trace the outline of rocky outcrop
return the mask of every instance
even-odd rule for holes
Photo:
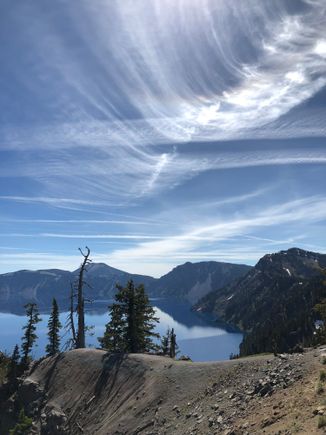
[[[38,420],[39,424],[38,426],[42,435],[63,435],[68,433],[68,420],[67,416],[60,407],[53,404],[46,404]]]

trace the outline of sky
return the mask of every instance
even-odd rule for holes
[[[326,253],[326,125],[326,2],[322,0],[190,0],[56,0],[13,1],[2,0],[0,4],[0,39],[1,43],[0,90],[0,273],[23,269],[59,268],[73,271],[80,263],[79,247],[90,246],[92,259],[129,272],[160,276],[178,264],[209,260],[254,264],[265,254],[295,247]]]

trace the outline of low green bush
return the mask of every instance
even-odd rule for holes
[[[325,382],[326,380],[326,372],[323,370],[321,370],[319,375],[319,379],[321,382]]]
[[[324,391],[324,387],[322,383],[320,381],[317,385],[316,392],[318,394],[322,394]]]
[[[23,410],[22,408],[19,414],[18,421],[14,428],[9,431],[9,435],[18,435],[27,434],[32,425],[32,418],[27,417],[25,414],[24,408]]]
[[[322,415],[323,416],[319,416],[318,421],[318,428],[321,428],[326,426],[326,416]]]

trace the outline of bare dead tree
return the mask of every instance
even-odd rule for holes
[[[82,263],[80,267],[78,280],[77,285],[77,313],[78,321],[76,339],[76,348],[86,348],[85,339],[85,314],[84,309],[85,301],[83,292],[83,288],[85,284],[84,278],[84,274],[86,270],[87,265],[91,263],[91,261],[89,258],[90,253],[90,249],[86,245],[86,254],[79,248],[79,250],[84,258]]]
[[[74,290],[72,282],[70,285],[71,287],[70,300],[69,319],[69,324],[72,336],[73,343],[76,344],[76,331],[74,321]]]
[[[64,335],[65,336],[69,334],[69,338],[66,342],[63,348],[64,350],[68,350],[76,348],[76,332],[74,318],[75,307],[74,306],[74,297],[75,299],[76,295],[74,292],[74,287],[72,283],[70,283],[70,296],[69,300],[70,300],[69,310],[64,329],[66,331]]]

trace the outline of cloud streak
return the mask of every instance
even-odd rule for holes
[[[268,244],[294,240],[298,234],[289,234],[288,223],[299,229],[305,221],[313,223],[305,230],[315,244],[315,230],[325,217],[322,202],[326,193],[320,182],[326,167],[325,128],[326,42],[326,3],[322,0],[304,0],[296,2],[281,0],[239,2],[234,0],[168,0],[80,1],[78,9],[70,2],[43,5],[43,1],[13,3],[7,0],[0,19],[4,37],[0,81],[5,84],[0,104],[0,195],[2,232],[15,248],[16,239],[28,249],[48,245],[57,250],[60,243],[67,249],[74,249],[76,240],[90,240],[100,250],[111,244],[110,258],[117,264],[145,262],[154,269],[159,261],[171,264],[177,260],[195,258],[216,258],[237,256],[252,259]],[[250,249],[237,251],[235,241],[241,238],[250,244]],[[273,234],[274,227],[281,228],[282,238]]]
[[[225,221],[214,223],[210,225],[200,226],[186,233],[172,237],[167,237],[159,241],[147,242],[142,243],[135,247],[117,250],[111,254],[111,262],[122,262],[125,260],[131,261],[140,258],[144,261],[155,258],[173,258],[175,254],[179,258],[183,255],[187,258],[191,257],[196,258],[196,251],[203,246],[203,241],[214,243],[224,241],[236,237],[247,235],[252,235],[253,231],[263,228],[270,228],[282,225],[301,223],[307,224],[322,221],[326,219],[326,206],[325,197],[313,197],[311,198],[304,198],[267,208],[263,212],[259,212],[239,219],[232,219],[230,218]],[[283,244],[288,244],[288,241],[284,240]],[[216,250],[213,249],[214,255],[217,255]]]

